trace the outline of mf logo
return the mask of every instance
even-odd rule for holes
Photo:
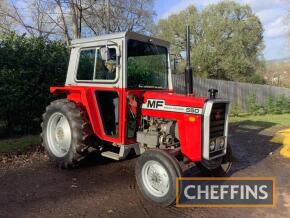
[[[157,109],[157,108],[165,106],[164,105],[164,101],[162,100],[156,100],[148,99],[147,102],[147,108],[153,108]]]

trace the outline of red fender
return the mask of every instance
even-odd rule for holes
[[[58,94],[63,93],[67,94],[67,99],[68,99],[80,105],[85,108],[89,118],[94,134],[101,139],[106,141],[118,143],[122,143],[122,138],[124,137],[120,137],[120,136],[122,132],[118,133],[120,134],[118,138],[114,138],[106,135],[104,130],[103,128],[102,121],[97,103],[95,97],[95,93],[93,93],[97,90],[101,90],[116,91],[115,89],[105,88],[100,88],[80,86],[67,86],[63,87],[51,87],[49,91],[53,94]],[[119,96],[121,96],[119,92],[119,90],[118,89]]]

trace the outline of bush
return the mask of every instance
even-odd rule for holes
[[[24,35],[18,37],[16,34],[0,35],[0,119],[5,125],[5,134],[13,135],[18,134],[25,134],[38,132],[41,120],[41,116],[46,106],[53,98],[49,92],[49,87],[53,85],[63,85],[65,80],[68,61],[68,51],[63,43],[54,41],[48,41],[42,38],[28,38]]]
[[[276,106],[280,113],[289,113],[290,111],[290,99],[287,98],[283,95],[282,95],[278,97],[276,102]]]
[[[267,114],[267,112],[265,108],[261,106],[261,108],[260,106],[256,113],[256,115],[263,115]]]
[[[247,98],[248,112],[251,114],[257,115],[258,114],[258,110],[262,107],[255,102],[257,102],[256,98],[256,94],[254,93],[250,94]]]
[[[235,104],[232,105],[230,111],[230,115],[234,117],[238,117],[240,115],[241,111],[240,106],[239,105],[235,103]]]
[[[283,95],[277,97],[271,96],[270,96],[266,99],[266,103],[264,107],[258,104],[257,105],[256,96],[254,93],[247,97],[248,111],[251,114],[255,115],[274,114],[279,114],[290,113],[290,99],[286,97]]]
[[[275,98],[273,96],[269,96],[267,99],[266,104],[267,113],[270,114],[275,114],[290,113],[290,99],[287,98],[283,95],[280,96]]]
[[[269,96],[266,101],[266,109],[267,113],[271,113],[269,114],[275,113],[276,109],[276,106],[275,101],[273,96]]]

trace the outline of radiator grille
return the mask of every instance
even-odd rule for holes
[[[224,136],[225,123],[226,113],[226,104],[224,103],[215,103],[213,105],[210,117],[210,139],[216,138],[217,137]]]

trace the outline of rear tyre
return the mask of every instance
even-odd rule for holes
[[[200,162],[196,163],[196,166],[200,169],[202,173],[209,174],[213,176],[226,176],[229,172],[231,169],[233,161],[233,156],[231,147],[228,143],[227,150],[227,152],[225,156],[213,160],[207,161],[209,160],[203,160]]]
[[[164,151],[160,150],[149,150],[142,154],[137,160],[135,168],[135,172],[137,183],[141,192],[144,196],[147,199],[163,206],[168,206],[174,203],[176,198],[176,178],[182,176],[182,172],[180,167],[176,159],[169,154]]]
[[[66,99],[60,99],[53,101],[48,107],[47,105],[46,111],[43,115],[42,131],[41,135],[43,143],[43,145],[46,149],[49,157],[51,161],[55,163],[61,168],[65,168],[74,167],[78,165],[79,161],[85,157],[87,150],[86,141],[91,134],[91,130],[88,126],[88,122],[85,114],[80,107],[73,102]]]

